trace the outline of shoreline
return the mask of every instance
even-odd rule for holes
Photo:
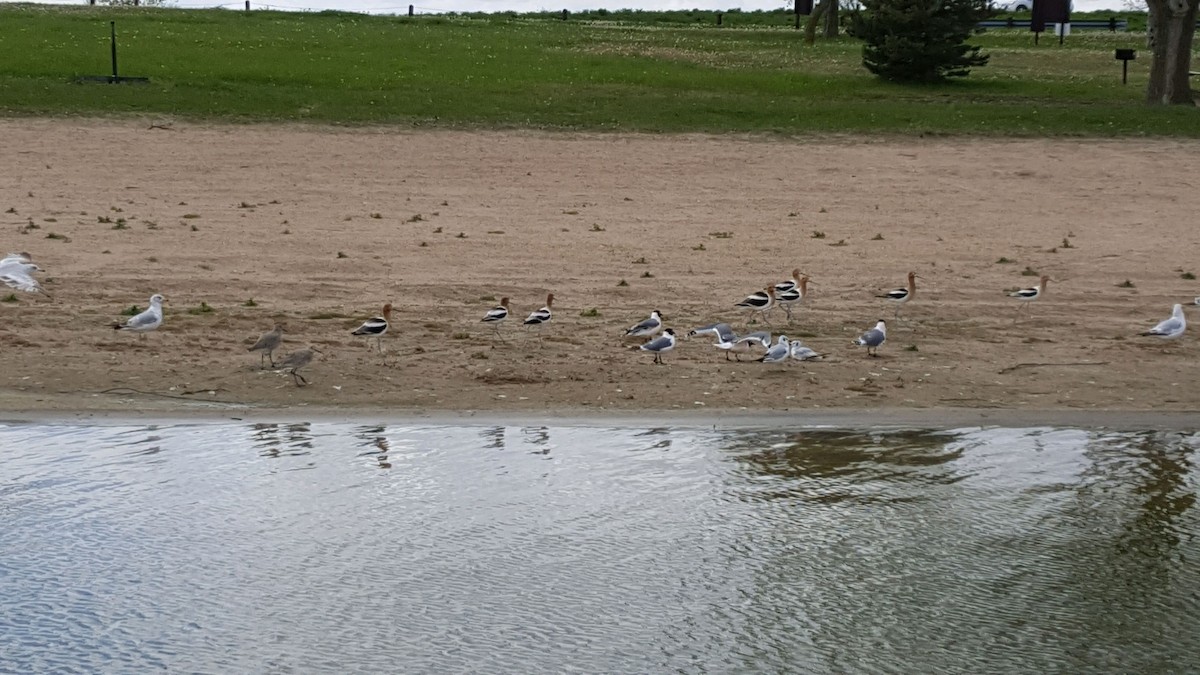
[[[0,305],[0,409],[67,417],[98,409],[181,416],[299,410],[354,416],[370,411],[478,411],[492,419],[664,415],[677,420],[770,411],[772,421],[833,411],[846,423],[882,419],[877,411],[910,410],[918,423],[938,423],[928,410],[976,410],[953,419],[1106,420],[1111,410],[1128,417],[1200,411],[1200,360],[1192,337],[1165,344],[1137,335],[1200,293],[1192,252],[1200,243],[1187,181],[1200,141],[1161,140],[1113,141],[946,139],[771,140],[733,136],[600,135],[517,131],[407,131],[179,124],[168,134],[126,120],[0,119],[14,161],[0,167],[0,221],[9,227],[3,250],[29,252],[51,297],[12,292]],[[777,312],[768,327],[827,355],[824,361],[772,365],[728,359],[705,338],[683,339],[660,366],[621,334],[657,309],[677,334],[720,321],[742,334],[766,328],[734,303],[799,269],[813,281],[792,322]],[[298,388],[285,372],[263,368],[248,348],[275,323],[286,324],[278,359],[309,345],[321,351],[302,373],[312,384]],[[145,337],[112,331],[112,324],[157,292],[167,296],[163,326]],[[395,306],[383,356],[350,333],[386,302]],[[851,342],[880,318],[888,319],[888,341],[872,359]],[[554,318],[541,338],[521,329],[521,319],[544,303],[554,293]],[[500,343],[479,319],[505,296],[513,309]],[[1023,309],[1007,293],[1037,283],[1042,274],[1053,279],[1045,296]],[[920,281],[910,302],[898,308],[880,296],[902,284],[909,271]],[[1114,168],[1139,177],[1136,189],[1113,191]]]
[[[972,427],[997,427],[1016,428],[1039,427],[1127,430],[1200,430],[1200,411],[1156,411],[1129,409],[1090,410],[1070,409],[938,408],[819,408],[784,410],[714,409],[705,410],[649,409],[634,414],[628,410],[561,407],[541,412],[526,410],[429,410],[388,408],[372,406],[340,406],[302,405],[286,407],[211,404],[204,406],[166,406],[130,408],[30,408],[0,412],[0,424],[6,425],[105,426],[136,424],[201,425],[237,423],[343,423],[454,426],[561,426],[606,428],[615,427],[667,426],[677,428],[709,428],[782,430],[823,427],[851,429],[891,429],[910,428],[944,430]]]

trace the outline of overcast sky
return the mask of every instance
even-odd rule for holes
[[[480,11],[489,12],[516,11],[520,12],[594,9],[601,8],[613,9],[628,8],[650,10],[691,9],[723,10],[737,8],[747,11],[773,9],[792,5],[778,0],[753,0],[738,2],[727,0],[251,0],[252,6],[286,10],[316,11],[330,9],[378,13],[406,13],[410,1],[418,14],[440,13],[454,11]],[[167,0],[168,6],[185,7],[208,7],[221,6],[241,8],[245,0]],[[1074,0],[1075,11],[1090,11],[1100,9],[1121,9],[1125,0]],[[65,4],[51,0],[32,0],[49,4]]]

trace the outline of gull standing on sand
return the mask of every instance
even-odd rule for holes
[[[668,328],[664,330],[663,335],[647,343],[640,346],[641,350],[655,353],[654,363],[663,365],[662,354],[667,352],[673,350],[676,345],[676,337],[673,329]]]
[[[768,286],[762,291],[756,292],[748,296],[741,301],[735,304],[735,306],[749,309],[751,319],[756,312],[761,315],[765,323],[771,325],[767,317],[767,312],[775,306],[776,292],[774,286]]]
[[[1174,304],[1171,317],[1158,323],[1155,327],[1145,332],[1139,333],[1140,336],[1150,336],[1159,338],[1163,340],[1175,340],[1183,336],[1186,330],[1186,321],[1183,310],[1182,304]]]
[[[308,348],[299,350],[288,355],[278,364],[277,369],[288,370],[291,375],[296,386],[307,385],[307,380],[297,372],[301,368],[307,366],[313,359],[315,354],[321,351],[314,346],[309,346]]]
[[[1009,297],[1015,298],[1021,301],[1022,305],[1018,307],[1018,312],[1025,307],[1031,302],[1041,297],[1046,291],[1047,284],[1050,278],[1044,275],[1040,277],[1040,283],[1036,286],[1017,290],[1008,294]]]
[[[629,328],[625,332],[625,337],[648,337],[653,336],[663,329],[663,317],[658,310],[653,310],[649,318]]]
[[[765,363],[780,363],[785,362],[789,359],[790,353],[790,344],[787,335],[779,335],[776,344],[771,347],[758,361]]]
[[[502,297],[499,305],[489,310],[481,321],[491,325],[495,337],[499,338],[502,342],[506,342],[500,332],[500,326],[508,317],[510,313],[508,297]]]
[[[535,327],[538,329],[538,336],[541,340],[541,328],[552,320],[552,305],[554,298],[554,293],[548,293],[545,306],[533,312],[524,320],[523,324],[526,328]]]
[[[907,276],[907,286],[891,290],[884,294],[875,297],[884,298],[896,303],[896,308],[894,316],[898,318],[899,313],[902,306],[913,298],[916,289],[915,278],[922,278],[914,272],[909,272]]]
[[[725,323],[717,323],[700,327],[689,331],[685,336],[689,338],[704,334],[711,334],[717,337],[720,342],[730,342],[736,339],[736,335],[729,324]]]
[[[384,351],[382,348],[382,337],[387,333],[390,324],[392,307],[391,302],[383,305],[382,316],[373,317],[367,320],[351,333],[355,336],[367,336],[368,351],[370,348],[370,338],[375,337],[378,351],[382,354]]]
[[[43,271],[41,267],[32,262],[30,254],[23,253],[11,253],[0,261],[0,281],[11,288],[24,292],[33,293],[41,293],[51,297],[41,286],[39,282],[32,276],[33,272]]]
[[[130,318],[123,323],[117,323],[113,324],[113,329],[141,333],[141,338],[145,338],[144,333],[158,329],[163,322],[163,315],[162,304],[166,299],[160,294],[153,294],[150,299],[150,305],[148,309]]]
[[[867,347],[867,355],[873,357],[878,357],[877,348],[886,341],[886,322],[880,318],[874,328],[867,331],[854,341],[853,346],[863,346]]]
[[[269,359],[272,368],[276,367],[273,358],[273,351],[279,348],[282,342],[283,325],[277,322],[271,331],[262,334],[255,344],[247,349],[251,352],[258,351],[262,352],[260,360],[260,368],[263,367],[262,363],[263,359]]]
[[[740,354],[748,353],[757,348],[769,349],[771,345],[771,333],[766,331],[759,331],[743,336],[730,335],[728,339],[722,338],[713,346],[726,352],[726,360],[729,360],[729,352],[734,353],[737,361],[741,361]]]

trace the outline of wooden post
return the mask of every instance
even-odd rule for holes
[[[722,14],[723,13],[719,12],[716,15],[716,22],[717,26],[721,26],[722,24]]]
[[[410,17],[414,16],[414,6],[410,4],[408,7],[408,16]]]
[[[115,21],[110,21],[111,58],[112,64],[112,81],[116,82],[118,78],[117,51],[115,32]]]
[[[250,0],[245,0],[245,11],[248,12],[250,11]]]
[[[795,17],[795,30],[799,30],[800,28],[801,4],[801,0],[795,0],[795,5],[794,9]]]

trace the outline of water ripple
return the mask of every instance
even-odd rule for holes
[[[1200,591],[1196,456],[1200,434],[1172,432],[1120,433],[1057,428],[857,431],[818,428],[727,432],[682,428],[487,427],[269,423],[106,427],[15,425],[0,428],[0,670],[16,672],[378,672],[382,671],[599,672],[1167,672],[1200,660]]]

